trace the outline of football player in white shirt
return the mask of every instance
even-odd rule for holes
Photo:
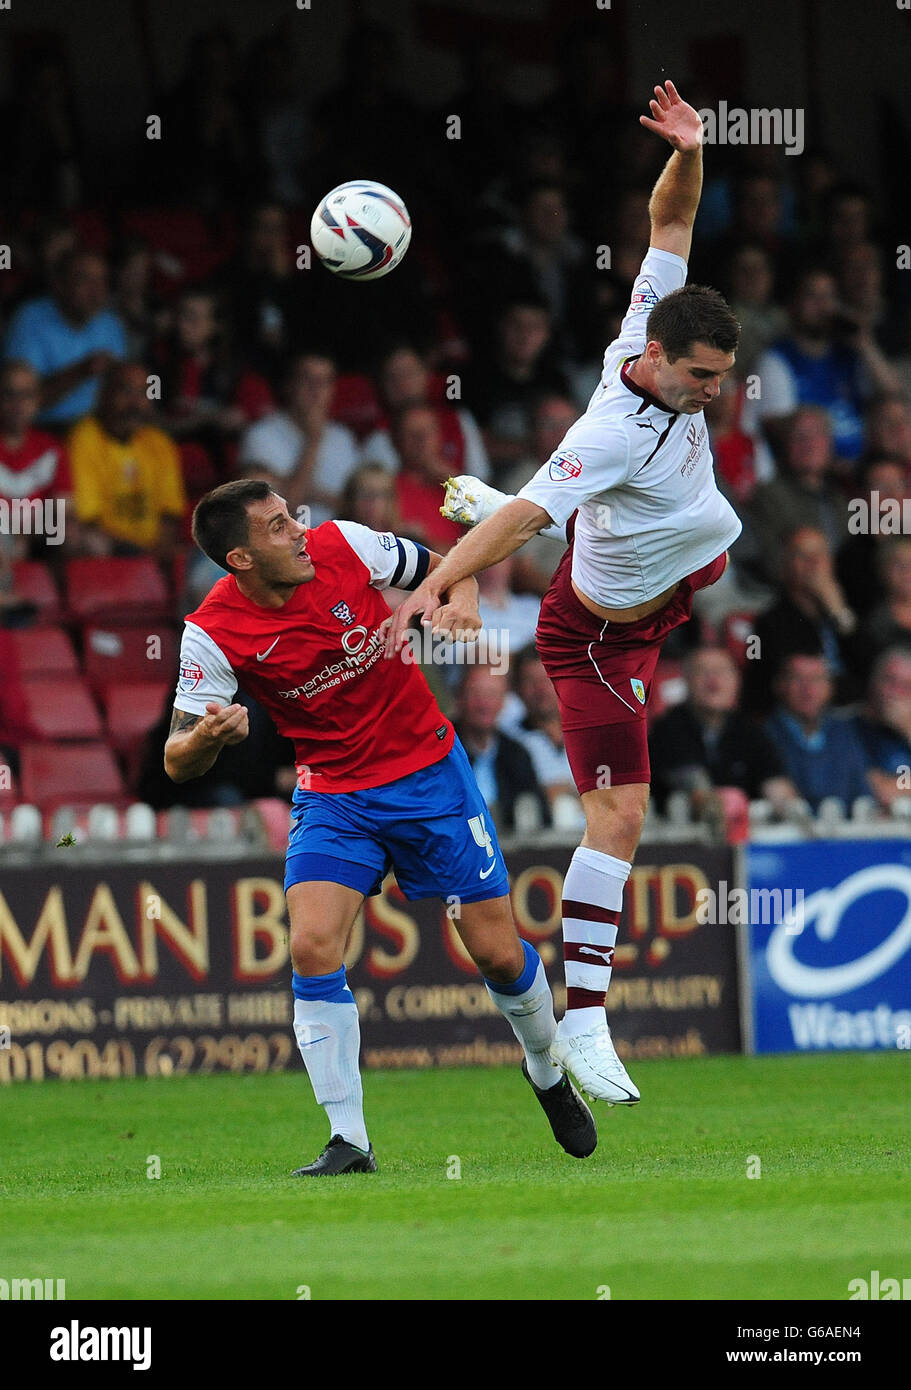
[[[448,586],[501,560],[543,530],[565,527],[570,543],[542,605],[537,647],[559,697],[566,749],[586,815],[586,832],[564,880],[563,928],[568,1007],[550,1054],[590,1095],[614,1103],[634,1104],[641,1098],[613,1046],[604,1008],[625,885],[640,837],[649,795],[646,706],[661,646],[669,631],[689,618],[694,591],[718,580],[741,523],[716,486],[703,411],[734,364],[740,325],[719,293],[684,281],[702,183],[702,121],[669,81],[658,88],[642,123],[674,148],[650,198],[651,240],[619,336],[606,350],[602,377],[584,414],[569,430],[555,453],[514,499],[465,477],[449,487],[445,514],[477,525],[398,610],[388,636],[387,657],[401,649],[409,621],[418,614],[425,623]]]

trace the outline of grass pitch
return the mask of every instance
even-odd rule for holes
[[[332,1180],[292,1180],[287,1171],[315,1156],[329,1135],[302,1072],[261,1076],[225,1075],[13,1086],[0,1093],[0,1277],[65,1278],[68,1299],[244,1299],[410,1299],[597,1299],[608,1285],[612,1299],[846,1298],[851,1278],[906,1275],[911,1238],[908,1053],[643,1061],[633,1068],[645,1100],[632,1111],[595,1106],[601,1143],[589,1160],[572,1160],[558,1149],[529,1088],[514,1068],[368,1074],[366,1113],[381,1172]],[[149,1179],[157,1155],[162,1176]]]

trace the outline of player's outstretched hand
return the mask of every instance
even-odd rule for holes
[[[385,654],[387,659],[399,654],[406,641],[408,628],[415,616],[420,615],[421,624],[431,624],[434,613],[440,610],[440,596],[429,577],[396,608],[391,620],[387,620]]]
[[[663,86],[655,86],[655,98],[649,102],[652,117],[640,116],[640,123],[669,142],[674,149],[683,152],[693,150],[701,146],[703,139],[703,124],[698,112],[681,99],[672,81],[667,81]]]
[[[208,738],[220,745],[235,745],[243,741],[249,734],[248,710],[245,706],[235,703],[223,708],[216,702],[208,702],[206,706],[207,714],[200,722],[200,726]]]

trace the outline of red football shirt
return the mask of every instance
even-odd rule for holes
[[[386,660],[379,627],[391,611],[380,590],[391,585],[407,586],[416,575],[422,554],[412,542],[353,523],[328,521],[308,533],[307,547],[315,569],[315,578],[301,584],[282,608],[262,607],[242,595],[232,574],[219,580],[196,611],[187,616],[175,704],[182,711],[204,715],[207,701],[231,704],[238,684],[271,715],[280,733],[294,741],[299,782],[302,788],[330,792],[362,790],[396,780],[444,758],[454,745],[454,728],[440,711],[419,668],[405,659]]]
[[[60,440],[42,430],[30,429],[18,450],[12,450],[0,439],[0,495],[9,499],[43,499],[72,493],[72,484],[66,448]]]

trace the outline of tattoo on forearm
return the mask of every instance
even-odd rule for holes
[[[200,721],[201,717],[181,710],[174,706],[169,732],[169,736],[179,732],[187,731],[194,726]]]

